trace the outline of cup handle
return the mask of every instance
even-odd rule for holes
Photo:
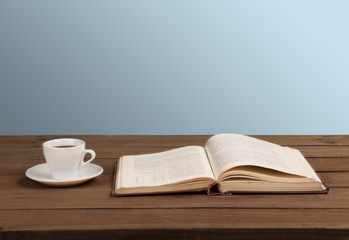
[[[95,159],[96,155],[95,151],[94,151],[90,149],[86,149],[82,151],[82,155],[81,164],[82,166],[93,161]],[[92,156],[91,157],[89,160],[85,161],[84,162],[84,158],[87,153],[88,153]]]

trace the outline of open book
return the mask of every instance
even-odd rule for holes
[[[208,190],[209,194],[219,193],[224,194],[237,192],[256,193],[269,192],[273,193],[282,192],[293,192],[297,193],[304,192],[327,192],[328,188],[319,178],[301,153],[297,150],[247,136],[236,134],[218,134],[209,138],[204,147],[200,146],[189,146],[158,153],[139,155],[132,155],[124,156],[117,160],[114,179],[113,196],[148,194],[159,194],[175,192],[187,192]]]

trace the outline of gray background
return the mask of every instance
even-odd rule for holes
[[[249,134],[349,134],[348,108],[349,98],[349,1],[300,1],[242,0],[238,1],[176,0],[79,1],[63,0],[58,1],[36,0],[26,1],[0,0],[0,111],[0,135],[35,134],[209,134],[224,132],[233,132]]]

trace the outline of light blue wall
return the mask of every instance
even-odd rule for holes
[[[349,1],[293,0],[287,1],[273,0],[228,0],[138,0],[113,1],[63,0],[58,1],[36,0],[25,1],[1,0],[0,5],[0,135],[35,134],[210,134],[222,132],[235,132],[249,134],[349,134]]]

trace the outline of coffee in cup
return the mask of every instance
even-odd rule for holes
[[[78,169],[82,166],[93,161],[96,155],[94,151],[90,149],[85,149],[85,143],[83,140],[70,138],[62,138],[60,139],[55,139],[47,141],[43,143],[43,151],[45,159],[48,165],[51,172],[53,178],[57,180],[65,180],[74,179],[78,177]],[[91,155],[91,158],[84,162],[84,158],[87,153]]]

